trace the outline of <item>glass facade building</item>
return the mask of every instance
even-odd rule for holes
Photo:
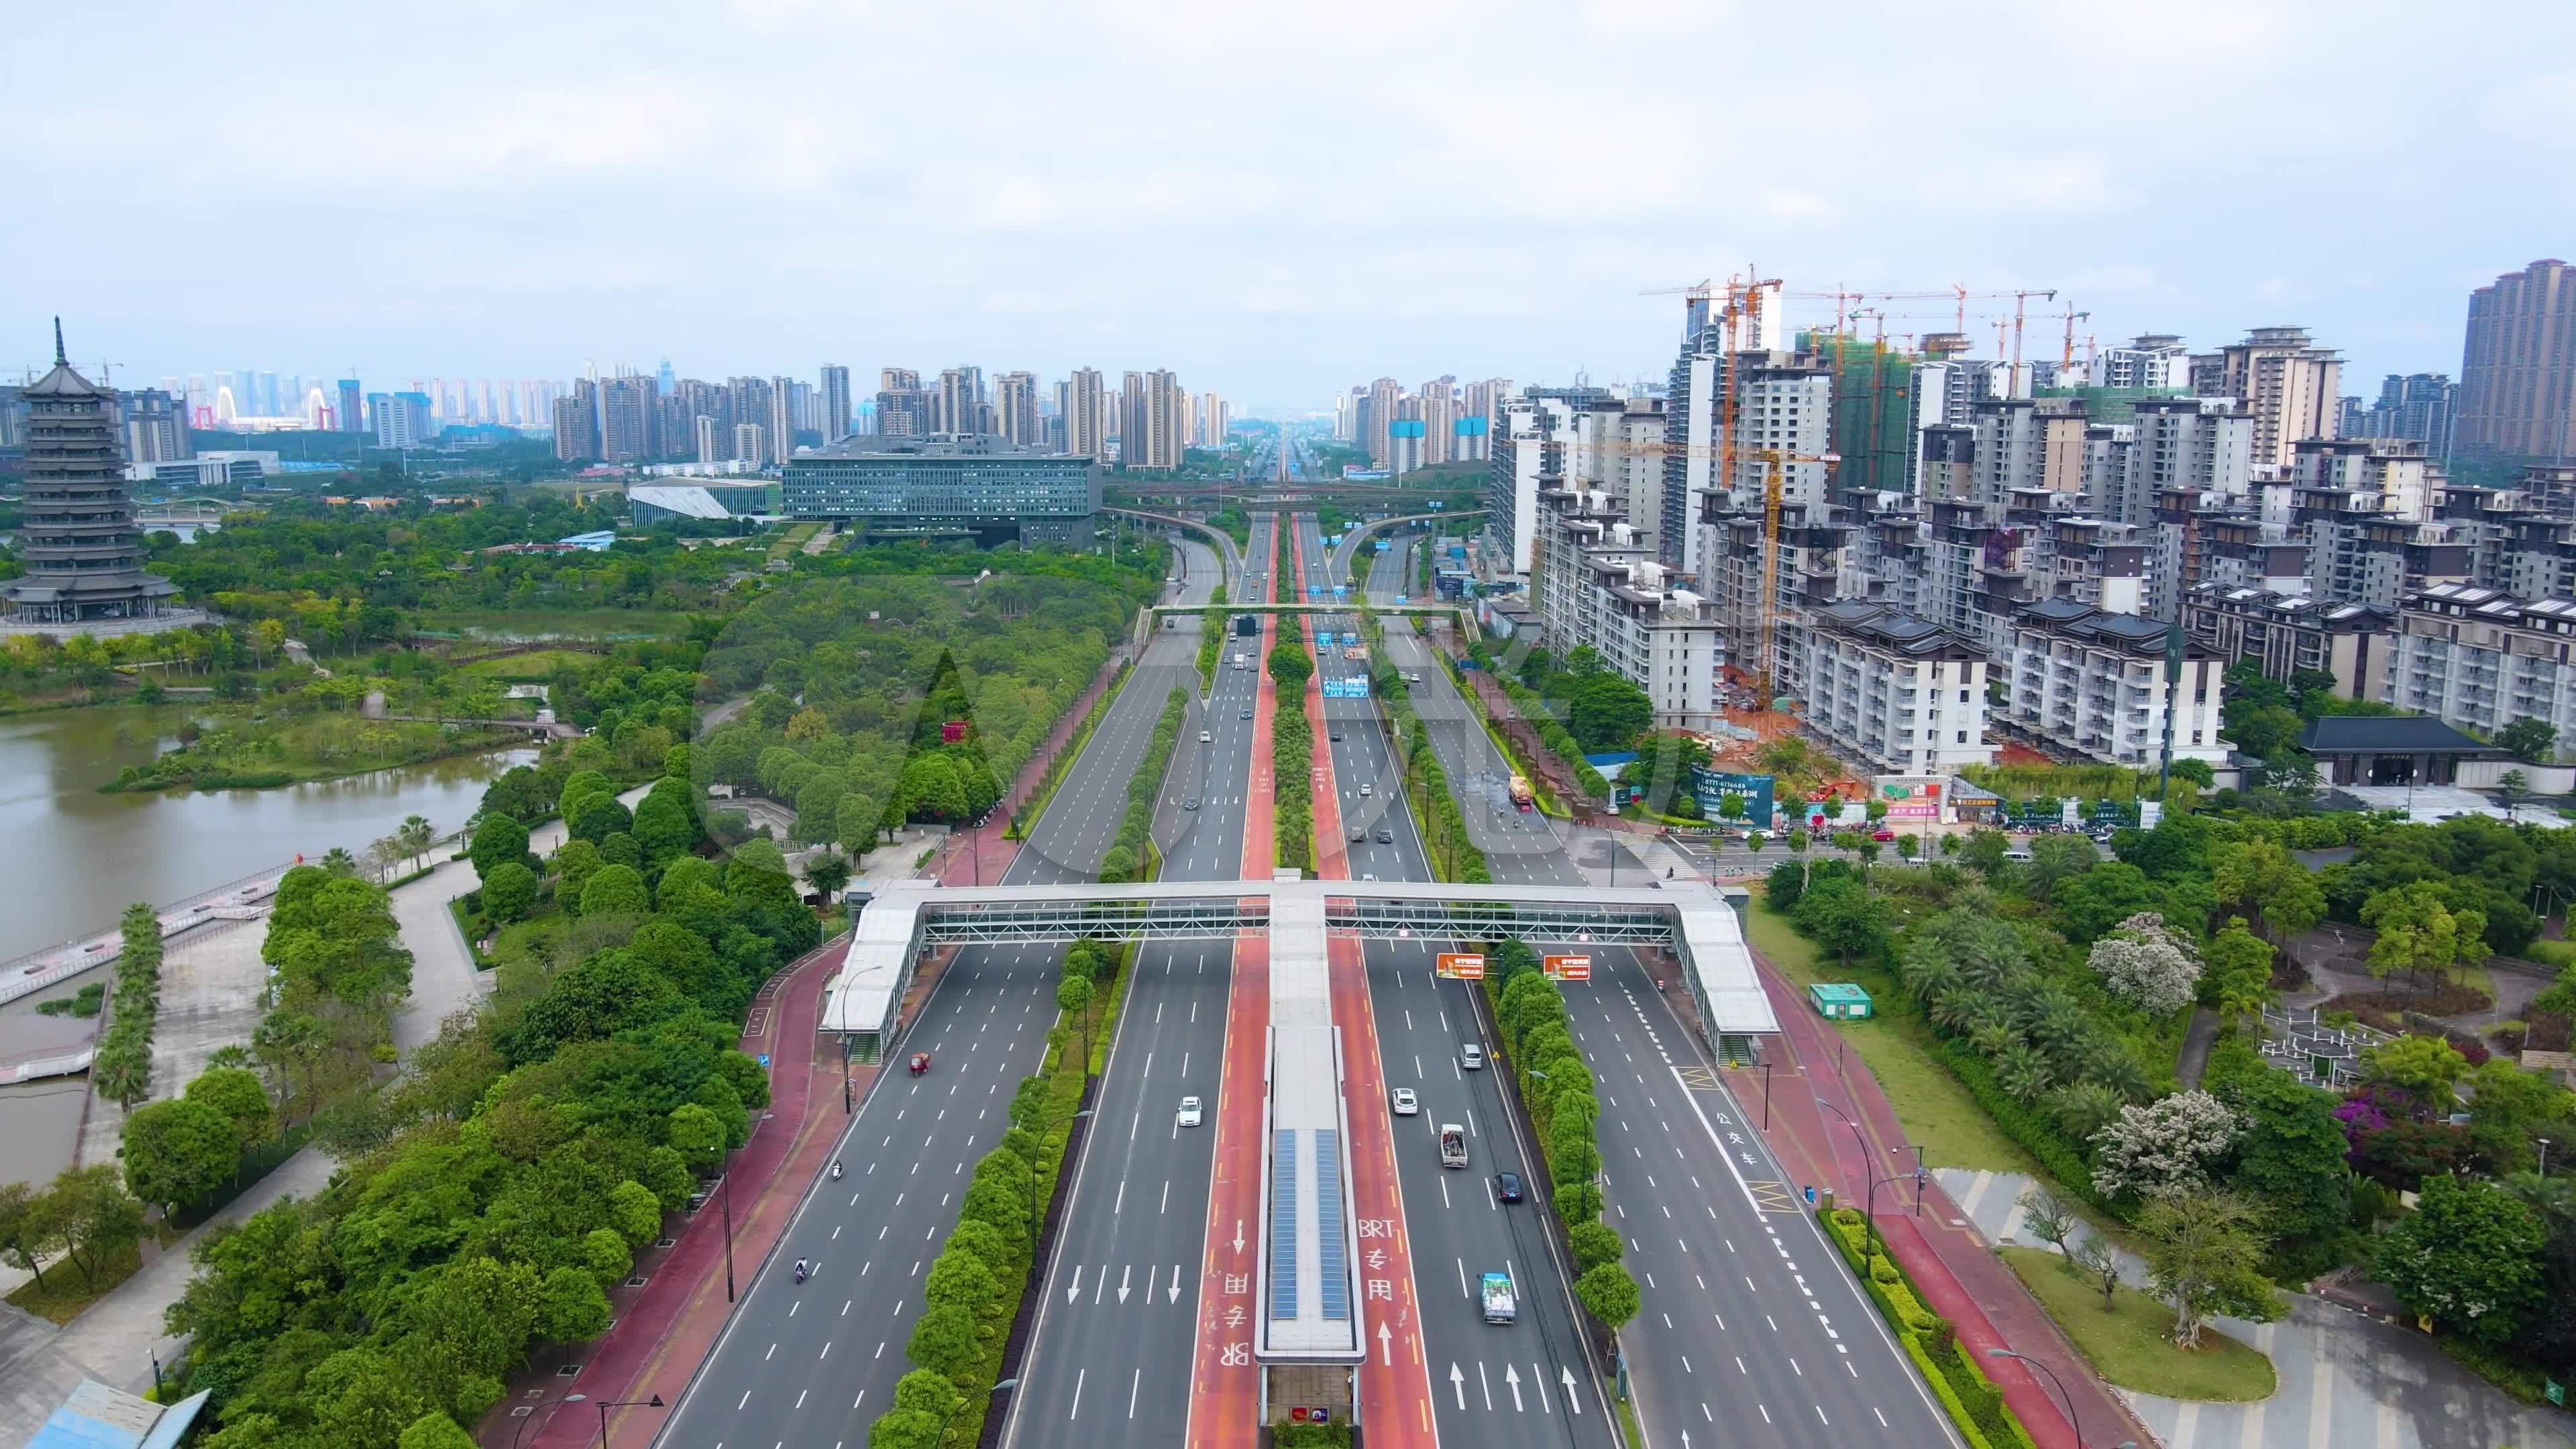
[[[1010,532],[1026,543],[1069,543],[1088,539],[1102,500],[1102,476],[1094,458],[1017,447],[994,435],[934,436],[919,439],[863,435],[826,449],[802,450],[784,466],[783,502],[788,517],[850,523],[877,535],[972,532],[982,536]]]

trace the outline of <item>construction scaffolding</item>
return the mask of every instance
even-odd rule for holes
[[[1834,375],[1830,450],[1841,457],[1834,483],[1840,493],[1908,492],[1907,452],[1912,436],[1912,371],[1917,356],[1880,340],[1863,339],[1849,332],[1811,331],[1798,334],[1796,349],[1831,358]]]
[[[2186,388],[2122,388],[2085,386],[2081,387],[2040,387],[2033,390],[2034,396],[2040,398],[2073,398],[2080,401],[2089,424],[2126,424],[2132,422],[2136,405],[2143,401],[2189,395]]]

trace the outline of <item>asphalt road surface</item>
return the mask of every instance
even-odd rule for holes
[[[738,1263],[746,1280],[742,1305],[669,1420],[660,1441],[677,1446],[864,1445],[869,1423],[889,1406],[894,1382],[910,1368],[903,1347],[921,1308],[920,1281],[954,1224],[967,1175],[1008,1126],[1004,1109],[1019,1080],[1038,1068],[1052,1021],[1061,947],[993,948],[961,950],[890,1057],[929,1051],[932,1069],[918,1079],[896,1069],[881,1074],[842,1137],[843,1179],[818,1178],[766,1264]],[[1087,744],[1000,884],[1090,880],[1120,821],[1127,787],[1172,684],[1195,679],[1196,634],[1185,628],[1158,635]],[[808,1282],[795,1283],[791,1268],[800,1256],[813,1266]]]
[[[1391,1118],[1437,1433],[1445,1443],[1499,1446],[1592,1446],[1616,1442],[1581,1345],[1581,1331],[1536,1201],[1505,1204],[1496,1199],[1495,1174],[1508,1171],[1529,1183],[1528,1154],[1495,1072],[1461,1067],[1459,1046],[1485,1042],[1469,982],[1436,979],[1431,956],[1449,943],[1369,942],[1365,954],[1382,1071],[1389,1090],[1409,1086],[1419,1099],[1419,1114]],[[1373,698],[1324,701],[1344,822],[1368,833],[1367,843],[1347,843],[1353,878],[1435,880],[1401,790],[1381,712]],[[1520,1317],[1511,1325],[1487,1325],[1474,1289],[1482,1273],[1507,1272],[1518,1289]],[[1299,517],[1312,578],[1329,586],[1350,581],[1340,558],[1327,562],[1314,518]],[[1467,1127],[1469,1163],[1463,1171],[1440,1166],[1437,1131],[1446,1122]],[[1337,646],[1318,666],[1327,678],[1366,672],[1366,664],[1344,661]],[[1392,547],[1376,566],[1392,575],[1403,551]],[[1339,635],[1357,626],[1345,617],[1322,622]]]
[[[1178,1444],[1186,1431],[1232,953],[1230,941],[1211,939],[1147,945],[1131,978],[1041,1304],[1041,1314],[1011,1402],[1006,1443],[1031,1449],[1111,1443]],[[1254,723],[1240,717],[1252,705],[1258,670],[1233,669],[1231,640],[1214,674],[1205,715],[1186,728],[1165,789],[1155,838],[1165,846],[1164,880],[1238,879]],[[1195,1129],[1179,1125],[1178,1104],[1186,1094],[1201,1098],[1203,1123]],[[1262,558],[1269,524],[1255,519],[1251,557]],[[1245,640],[1245,653],[1258,653],[1258,637]],[[1193,657],[1198,636],[1184,626]]]
[[[1564,987],[1570,1018],[1603,1095],[1597,1133],[1604,1160],[1605,1219],[1628,1239],[1627,1267],[1639,1282],[1644,1308],[1621,1336],[1640,1420],[1653,1444],[1793,1449],[1957,1445],[1955,1433],[1805,1210],[1800,1184],[1788,1181],[1752,1128],[1760,1113],[1736,1103],[1695,1035],[1673,1015],[1632,951],[1594,946],[1591,981]],[[1509,771],[1409,622],[1391,618],[1385,625],[1394,662],[1423,674],[1413,698],[1452,780],[1505,779]],[[1534,813],[1502,821],[1488,800],[1473,822],[1499,882],[1607,882],[1610,841],[1587,841],[1582,870],[1551,823]],[[1622,851],[1618,863],[1623,885],[1645,875]]]

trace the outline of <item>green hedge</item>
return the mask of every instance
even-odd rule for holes
[[[1303,687],[1313,671],[1313,661],[1301,629],[1283,621],[1266,664],[1275,686],[1273,723],[1274,827],[1275,867],[1294,868],[1312,874],[1315,859],[1312,792],[1313,736],[1303,708]]]
[[[2079,1145],[2047,1117],[2010,1097],[1996,1080],[1990,1064],[1969,1045],[1937,1034],[1931,1036],[1935,1054],[2003,1131],[2038,1160],[2043,1169],[2063,1188],[2103,1212],[2125,1220],[2126,1215],[2095,1187],[2091,1169]]]
[[[1957,1339],[1950,1324],[1923,1306],[1920,1290],[1882,1247],[1874,1257],[1868,1251],[1868,1228],[1860,1210],[1843,1207],[1815,1214],[1829,1238],[1858,1277],[1902,1347],[1972,1449],[2035,1449],[2029,1433],[2006,1403],[2001,1390]]]
[[[1213,676],[1227,640],[1226,615],[1201,615],[1200,620],[1201,639],[1196,662],[1202,694],[1211,689]],[[1227,588],[1222,582],[1211,588],[1210,605],[1224,605],[1228,600]]]

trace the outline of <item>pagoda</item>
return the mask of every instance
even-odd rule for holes
[[[16,544],[25,575],[0,585],[0,597],[15,624],[74,626],[98,621],[149,619],[162,614],[177,591],[168,581],[144,571],[142,535],[134,517],[118,445],[114,392],[91,384],[67,363],[57,318],[55,365],[20,393],[27,415],[21,518]]]

